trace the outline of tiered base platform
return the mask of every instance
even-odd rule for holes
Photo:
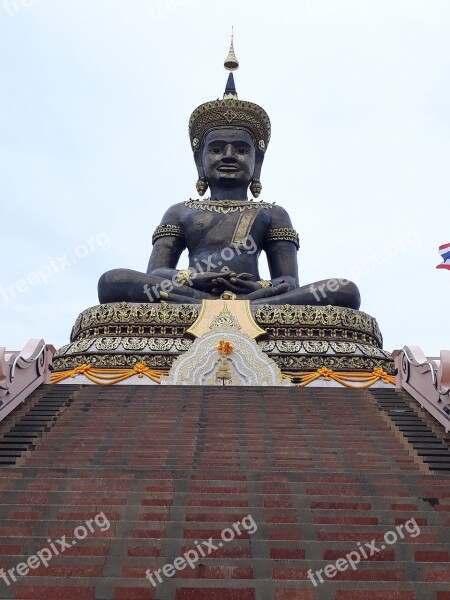
[[[391,355],[382,348],[382,337],[376,320],[363,312],[339,307],[285,306],[251,306],[248,302],[215,300],[203,305],[149,304],[128,304],[102,305],[88,309],[79,316],[73,329],[70,343],[59,350],[54,358],[52,382],[96,383],[106,385],[115,383],[160,384],[166,381],[172,384],[251,385],[255,383],[242,365],[253,361],[252,352],[255,360],[253,375],[266,382],[259,385],[342,385],[350,387],[384,386],[394,384],[394,367]],[[188,353],[212,357],[207,372],[199,372],[196,380],[171,378],[176,360],[179,364],[182,356]],[[211,332],[215,332],[226,341],[232,335],[235,353],[225,358],[233,372],[227,381],[216,380],[215,374],[222,357],[215,351],[218,342]],[[201,365],[191,362],[184,371],[190,373]],[[211,340],[201,353],[195,349],[207,339]],[[239,336],[247,342],[239,347]],[[241,352],[241,368],[236,359]]]

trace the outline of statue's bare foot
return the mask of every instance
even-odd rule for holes
[[[283,283],[276,286],[268,287],[259,289],[255,291],[245,295],[238,296],[238,299],[244,299],[252,301],[259,299],[269,298],[281,295],[286,293],[289,289],[289,284]]]
[[[166,302],[172,302],[175,304],[201,304],[201,302],[207,298],[212,298],[216,299],[216,296],[210,296],[209,294],[205,294],[205,298],[201,298],[196,296],[183,296],[180,294],[175,294],[172,292],[169,293],[165,292],[159,292],[160,298]]]

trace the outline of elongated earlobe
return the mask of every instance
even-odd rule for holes
[[[252,194],[255,198],[258,198],[262,190],[262,185],[259,179],[253,179],[250,185],[250,190]]]
[[[199,195],[199,196],[203,197],[206,192],[209,186],[207,181],[203,178],[199,178],[197,181],[196,186],[197,191]]]
[[[262,185],[260,179],[264,156],[263,154],[257,151],[255,159],[255,168],[253,174],[252,180],[249,187],[252,194],[254,198],[258,198],[261,193],[262,189]]]

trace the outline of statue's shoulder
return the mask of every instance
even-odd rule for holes
[[[181,218],[186,209],[185,202],[179,202],[169,207],[165,212],[162,218],[162,223],[176,224]]]
[[[273,206],[272,210],[274,213],[275,214],[288,214],[286,209],[280,205],[274,203]]]
[[[286,209],[279,205],[274,204],[271,212],[271,227],[291,227],[292,225],[290,217]]]

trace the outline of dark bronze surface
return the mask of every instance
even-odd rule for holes
[[[257,304],[332,305],[359,309],[360,299],[358,288],[350,281],[326,280],[299,287],[298,278],[296,236],[288,213],[280,206],[248,200],[247,191],[253,180],[259,180],[264,156],[257,149],[253,136],[243,128],[220,127],[206,133],[195,156],[198,175],[208,183],[212,199],[195,202],[182,202],[169,208],[163,217],[153,248],[146,273],[123,269],[112,270],[101,276],[99,283],[99,299],[101,303],[125,301],[134,302],[158,302],[161,298],[174,302],[198,301],[205,298],[218,298],[226,289],[236,293],[239,299],[248,299]],[[176,281],[178,260],[186,247],[189,252],[189,269],[194,272],[188,283],[182,278],[183,285]],[[266,252],[272,283],[272,287],[261,287],[257,260],[262,250]]]

